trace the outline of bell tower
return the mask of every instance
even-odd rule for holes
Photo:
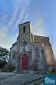
[[[19,25],[19,35],[22,40],[26,39],[30,39],[28,40],[31,41],[31,35],[33,32],[33,28],[30,22],[29,20],[29,22],[25,22],[25,23]]]
[[[20,52],[24,50],[27,51],[28,50],[29,51],[28,45],[33,41],[33,34],[32,34],[33,32],[33,28],[30,22],[29,20],[29,22],[25,22],[25,23],[19,25],[19,39],[20,43],[19,41],[20,50],[19,48]],[[26,48],[25,49],[25,47],[26,47]]]

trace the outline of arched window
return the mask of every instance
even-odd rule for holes
[[[40,57],[39,56],[39,52],[38,48],[35,49],[36,53],[36,56]]]
[[[26,32],[25,25],[23,28],[23,33],[25,33]]]
[[[16,52],[14,50],[13,54],[13,58],[14,60],[16,56]]]

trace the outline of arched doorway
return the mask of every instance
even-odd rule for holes
[[[22,69],[28,69],[28,57],[25,53],[22,57]]]

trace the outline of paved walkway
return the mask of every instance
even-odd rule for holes
[[[5,72],[0,72],[0,85],[22,85],[22,83],[35,79],[43,76],[42,74],[18,74],[7,72],[9,73]]]

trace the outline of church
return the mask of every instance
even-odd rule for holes
[[[20,72],[24,71],[25,73],[25,71],[32,72],[30,71],[35,72],[35,71],[38,72],[45,72],[52,71],[54,63],[54,57],[51,44],[49,40],[49,37],[41,36],[33,35],[33,28],[31,22],[30,21],[28,22],[23,23],[17,26],[19,26],[19,33],[17,39],[17,40],[13,45],[12,43],[12,47],[10,49],[9,64],[13,65],[14,67],[15,65],[15,70],[19,72],[20,70]]]

